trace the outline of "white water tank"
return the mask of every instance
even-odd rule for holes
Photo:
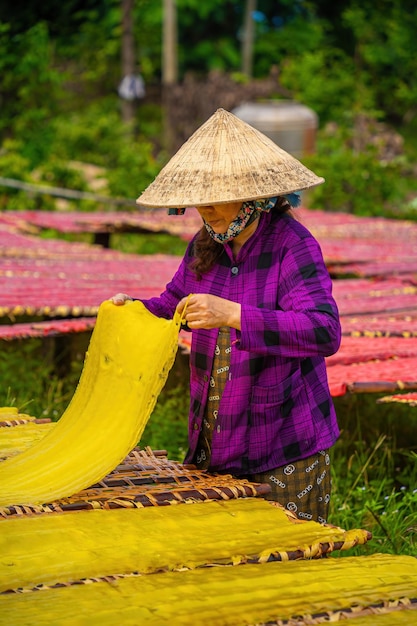
[[[294,101],[288,100],[271,100],[262,102],[251,102],[245,103],[235,108],[232,113],[266,135],[280,147],[297,158],[301,158],[306,155],[311,154],[315,151],[315,145],[318,122],[317,114],[310,108]]]

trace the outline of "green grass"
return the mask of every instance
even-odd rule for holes
[[[350,443],[343,434],[333,451],[331,511],[329,517],[331,523],[346,529],[359,528],[369,530],[372,534],[372,539],[367,545],[354,548],[353,553],[360,554],[368,554],[378,552],[417,555],[417,457],[415,452],[398,456],[402,466],[395,465],[391,448],[385,435],[381,435],[379,439],[362,450],[348,456],[346,449]]]
[[[129,253],[141,254],[145,255],[158,253],[172,255],[183,256],[187,246],[187,242],[177,237],[164,233],[149,234],[124,233],[122,234],[113,234],[111,237],[111,247],[118,250]]]
[[[82,369],[86,347],[88,343],[88,333],[83,333],[79,335],[68,337],[69,351],[65,350],[65,354],[56,349],[63,342],[56,342],[53,338],[17,340],[9,342],[2,342],[2,357],[0,361],[0,406],[16,406],[20,412],[30,414],[40,418],[47,418],[56,421],[62,414],[72,397]],[[64,357],[66,361],[65,368],[65,376],[60,375],[57,370],[62,368]]]
[[[187,242],[180,238],[166,233],[130,233],[114,233],[110,235],[110,248],[116,250],[126,253],[149,255],[158,253],[163,254],[182,256],[186,250]],[[94,243],[94,234],[90,233],[65,233],[59,232],[53,229],[43,229],[40,234],[41,238],[46,239],[59,239],[70,242]]]
[[[373,539],[367,544],[348,551],[356,554],[380,552],[417,555],[417,456],[414,452],[417,448],[417,408],[399,404],[377,404],[378,394],[348,395],[334,400],[341,428],[341,436],[332,451],[332,497],[329,519],[331,523],[344,528],[361,528],[371,531]]]

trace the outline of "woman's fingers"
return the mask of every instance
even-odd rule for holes
[[[184,312],[184,308],[185,309],[187,314],[188,312],[192,306],[192,303],[195,302],[197,296],[193,294],[189,294],[189,295],[181,299],[177,305],[176,310],[180,315]]]
[[[122,305],[127,301],[132,301],[133,299],[132,297],[126,294],[122,293],[118,293],[110,298],[109,300],[114,304],[120,306],[118,305]]]
[[[240,305],[225,299],[209,294],[194,294],[189,297],[184,298],[180,301],[177,307],[178,312],[182,314],[185,307],[185,313],[184,318],[190,329],[205,328],[213,328],[225,325],[233,326],[236,328],[240,328]]]
[[[241,326],[241,304],[216,296],[209,294],[192,294],[180,300],[177,306],[177,312],[182,315],[187,324],[190,329],[207,328],[205,329],[216,328],[223,326],[229,326],[234,328],[240,330]]]

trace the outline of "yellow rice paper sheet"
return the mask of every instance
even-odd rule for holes
[[[214,501],[187,505],[126,509],[82,511],[47,515],[13,517],[0,520],[0,592],[19,587],[31,588],[40,583],[50,585],[60,582],[114,574],[124,574],[136,571],[143,573],[196,567],[206,564],[237,564],[252,560],[267,561],[270,555],[282,560],[293,558],[313,558],[333,549],[347,549],[366,543],[369,537],[367,531],[357,529],[348,531],[314,522],[295,522],[290,519],[284,509],[278,508],[259,498],[244,498],[222,502]]]
[[[361,557],[332,558],[207,568],[130,577],[58,588],[41,589],[35,592],[0,595],[0,614],[4,624],[16,626],[114,626],[119,623],[125,626],[162,626],[166,624],[178,626],[193,626],[206,624],[212,626],[243,626],[299,616],[297,624],[311,624],[307,616],[397,601],[402,598],[416,597],[417,583],[417,567],[415,557],[382,555]],[[417,612],[403,610],[408,620],[400,622],[409,626],[417,623]],[[372,626],[379,623],[374,615]],[[398,623],[387,621],[383,625]]]
[[[0,460],[4,460],[22,452],[27,449],[40,440],[56,426],[54,422],[38,424],[33,422],[16,425],[12,427],[8,427],[0,428]]]
[[[70,495],[100,480],[116,467],[138,442],[175,359],[181,322],[178,315],[172,321],[155,317],[139,301],[129,302],[122,306],[116,306],[108,300],[101,304],[78,386],[68,407],[52,431],[38,442],[20,454],[0,463],[0,507],[15,504],[39,504]]]

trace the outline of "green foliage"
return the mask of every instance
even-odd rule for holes
[[[142,136],[136,139],[131,136],[120,118],[117,99],[110,96],[92,104],[84,109],[73,113],[72,115],[58,118],[55,123],[55,137],[52,153],[55,161],[57,156],[62,160],[81,160],[87,163],[91,163],[105,168],[109,195],[134,199],[153,179],[161,167],[161,163],[154,158],[152,152],[152,144]]]
[[[158,80],[162,72],[161,64],[162,54],[162,26],[163,2],[155,2],[152,0],[135,0],[134,7],[135,41],[137,48],[138,62],[141,72],[146,84],[153,83]]]
[[[343,475],[343,469],[346,465],[346,458],[342,457],[334,463],[332,474],[332,493],[330,522],[345,529],[361,528],[369,531],[372,535],[372,539],[368,544],[355,548],[353,553],[359,554],[383,553],[415,555],[417,546],[417,491],[415,487],[417,477],[415,456],[410,458],[407,468],[410,473],[400,488],[396,487],[391,477],[387,472],[383,453],[375,457],[380,467],[375,479],[366,484],[361,476],[366,467],[367,460],[366,456],[348,459],[348,468],[347,475]],[[378,441],[374,449],[366,451],[372,457],[381,441]]]
[[[15,140],[9,139],[4,142],[0,152],[0,172],[3,177],[21,180],[27,180],[30,165],[28,159],[21,154],[21,142]],[[33,201],[28,199],[26,193],[17,190],[4,187],[0,187],[0,210],[20,210],[22,207],[30,209],[34,208]]]
[[[152,151],[152,144],[143,137],[131,143],[121,142],[118,150],[109,155],[114,163],[108,164],[108,170],[107,178],[110,195],[131,198],[136,198],[149,184],[155,177],[161,168],[161,163],[153,158]]]
[[[309,192],[309,207],[327,210],[346,212],[364,216],[382,216],[405,219],[415,219],[416,213],[411,204],[405,203],[406,198],[417,194],[417,186],[412,165],[405,155],[386,161],[380,158],[377,152],[377,146],[368,142],[359,149],[354,148],[354,128],[341,126],[331,130],[331,132],[322,131],[318,136],[317,151],[314,155],[304,158],[303,162],[314,171],[325,178],[326,183]]]
[[[230,72],[238,71],[241,66],[241,49],[244,36],[243,25],[245,10],[245,2],[230,0],[212,0],[209,4],[196,0],[177,0],[178,24],[180,48],[180,76],[191,70],[202,74],[214,69]],[[254,66],[254,76],[263,77],[268,75],[272,66],[282,63],[286,58],[306,49],[314,49],[320,32],[315,28],[312,10],[308,3],[289,1],[258,0],[255,13]]]
[[[39,418],[48,418],[56,421],[63,413],[73,394],[81,372],[84,354],[79,354],[72,364],[70,373],[64,378],[60,377],[56,370],[56,362],[54,362],[53,343],[39,339],[26,339],[22,341],[3,342],[2,349],[2,357],[0,361],[0,378],[2,382],[0,389],[0,406],[16,406],[20,412],[27,413]]]
[[[361,528],[371,531],[373,538],[368,544],[355,548],[353,552],[357,554],[381,552],[391,553],[414,554],[417,546],[417,458],[414,452],[416,445],[415,410],[406,405],[376,404],[377,395],[349,395],[334,399],[342,434],[332,451],[332,492],[330,522],[343,528]]]
[[[22,144],[20,141],[11,139],[6,139],[3,144],[0,153],[0,169],[2,176],[12,178],[23,178],[29,167],[29,160],[23,156],[21,152],[22,148]]]
[[[80,190],[87,190],[87,183],[85,178],[79,168],[74,167],[66,160],[54,159],[46,162],[42,167],[40,172],[41,176],[41,183],[45,182],[52,186]]]
[[[189,396],[187,387],[184,384],[173,389],[163,390],[141,438],[140,447],[150,446],[154,450],[165,450],[169,451],[169,458],[174,460],[183,461],[188,444],[187,426],[188,422],[188,408]]]
[[[111,96],[73,113],[58,115],[45,126],[45,134],[49,137],[48,144],[43,146],[43,158],[34,171],[32,167],[34,160],[30,158],[24,139],[5,140],[0,153],[0,165],[3,176],[42,185],[48,185],[83,191],[94,192],[80,162],[102,167],[106,185],[105,191],[99,194],[135,199],[139,194],[153,179],[161,168],[163,152],[157,160],[153,155],[153,144],[141,134],[137,139],[121,121],[117,97]],[[39,195],[33,196],[12,189],[2,188],[0,198],[1,205],[9,209],[33,209],[54,210],[57,201],[52,197]],[[161,120],[154,110],[142,127],[149,132],[159,134]],[[87,201],[77,202],[77,208],[83,210],[93,210],[98,205]],[[73,162],[77,162],[77,168]]]
[[[415,79],[417,68],[417,42],[415,34],[415,24],[417,17],[416,6],[405,9],[403,3],[384,1],[384,10],[375,10],[375,5],[355,1],[343,11],[342,18],[343,22],[352,33],[355,44],[355,63],[362,76],[366,78],[369,87],[374,93],[376,103],[392,117],[402,117],[410,108],[414,109],[417,96],[417,85]]]
[[[235,71],[240,69],[240,44],[238,32],[242,22],[241,3],[237,3],[230,0],[213,0],[209,3],[205,3],[198,0],[178,0],[177,7],[179,40],[182,44],[179,51],[180,61],[180,72],[183,76],[188,70],[204,74],[213,69]]]
[[[196,65],[201,65],[203,62],[206,67],[206,71],[218,70],[225,71],[232,69],[237,70],[240,66],[240,56],[239,52],[229,38],[219,38],[214,41],[204,40],[195,44],[193,55],[193,60]],[[182,62],[184,66],[188,65],[188,59],[184,51],[181,57]]]
[[[106,97],[74,111],[68,115],[58,117],[54,123],[55,136],[54,149],[54,155],[61,159],[80,160],[102,166],[114,159],[118,146],[127,139],[120,118],[120,112],[118,108],[118,100],[114,97]]]
[[[58,50],[60,57],[64,59],[72,76],[70,94],[70,101],[77,103],[77,97],[78,85],[83,84],[83,91],[82,98],[95,98],[98,92],[102,97],[108,94],[116,95],[117,87],[121,77],[120,72],[121,3],[117,0],[104,0],[101,7],[97,6],[81,12],[79,27],[71,36],[63,41],[58,39],[61,44]],[[69,61],[74,55],[76,49],[76,58],[71,62]]]
[[[46,25],[41,22],[36,24],[26,32],[16,35],[12,39],[8,35],[8,27],[3,24],[0,30],[0,71],[4,78],[1,90],[2,100],[2,114],[0,122],[0,136],[15,134],[16,138],[21,139],[21,153],[34,167],[43,160],[48,153],[53,136],[52,128],[47,123],[57,111],[58,97],[65,76],[53,67],[53,51]]]
[[[355,104],[356,93],[359,88],[353,68],[352,60],[345,56],[342,51],[335,48],[326,47],[318,50],[304,52],[298,56],[290,57],[282,64],[281,82],[293,95],[295,99],[312,108],[317,114],[322,125],[329,121],[344,120],[346,112],[352,110]],[[363,107],[366,111],[370,103],[363,99]]]
[[[279,66],[282,72],[286,72],[287,64],[294,60],[296,64],[295,68],[291,63],[291,68],[287,73],[290,81],[298,84],[299,74],[298,64],[303,55],[314,54],[320,54],[321,47],[326,48],[324,31],[321,22],[306,19],[298,16],[278,28],[264,28],[258,24],[256,29],[257,33],[254,44],[254,77],[268,76],[271,66]],[[286,79],[282,73],[282,83],[285,87]],[[295,76],[291,75],[291,71],[295,71]]]
[[[165,254],[182,256],[185,252],[188,243],[182,239],[171,235],[162,233],[150,234],[123,233],[121,234],[113,234],[111,238],[111,247],[126,253],[143,254]]]

